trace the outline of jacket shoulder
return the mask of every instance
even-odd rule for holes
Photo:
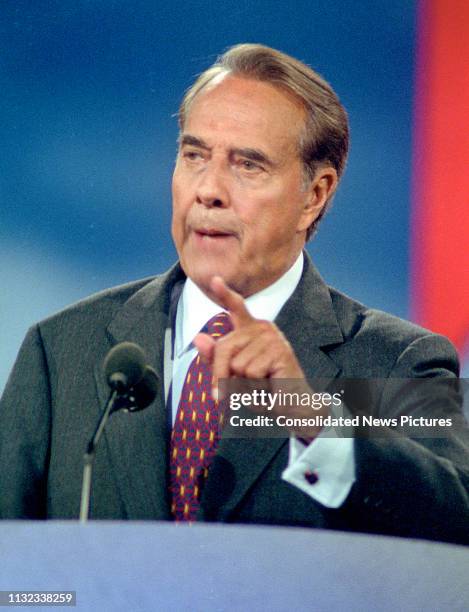
[[[66,307],[42,320],[37,324],[40,329],[46,331],[64,322],[77,318],[85,319],[89,317],[96,321],[97,319],[108,318],[136,293],[147,285],[163,277],[163,275],[144,278],[102,290],[84,298]]]
[[[332,304],[344,337],[344,342],[336,351],[337,355],[349,355],[352,362],[368,363],[368,373],[379,373],[379,376],[397,369],[403,364],[433,363],[435,370],[449,370],[456,373],[459,369],[457,351],[447,338],[411,322],[380,310],[368,307],[333,288],[329,287]]]
[[[349,339],[358,334],[367,333],[372,333],[384,338],[390,337],[407,342],[424,335],[432,334],[431,331],[411,322],[381,310],[369,307],[332,287],[328,287],[333,307],[345,338]]]

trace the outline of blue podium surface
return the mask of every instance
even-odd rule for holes
[[[188,612],[325,610],[332,611],[428,610],[469,611],[469,548],[421,541],[308,529],[212,524],[177,525],[172,523],[92,522],[83,525],[71,522],[35,522],[5,521],[0,524],[0,591],[76,591],[76,610],[104,612],[111,611],[135,612],[140,611]],[[64,609],[59,607],[41,606],[41,610]]]

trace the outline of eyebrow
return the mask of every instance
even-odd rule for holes
[[[201,148],[207,150],[211,150],[207,143],[201,139],[196,137],[189,134],[182,134],[178,139],[179,146],[189,145]]]
[[[261,150],[247,147],[248,148],[239,148],[237,147],[230,150],[230,157],[236,156],[245,157],[245,158],[258,163],[266,165],[272,168],[278,165]],[[179,146],[181,147],[185,145],[198,147],[207,151],[211,151],[211,147],[202,139],[189,134],[183,134],[178,138]]]
[[[276,165],[266,154],[261,151],[257,149],[247,148],[233,148],[230,153],[232,155],[238,155],[247,159],[270,167],[274,167]]]

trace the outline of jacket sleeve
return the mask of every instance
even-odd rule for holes
[[[401,416],[450,418],[453,425],[446,431],[427,435],[415,427],[408,436],[391,430],[387,436],[370,435],[366,438],[357,437],[355,441],[356,481],[345,507],[352,513],[355,527],[362,530],[412,537],[417,537],[469,544],[469,429],[462,413],[462,407],[457,356],[451,344],[444,338],[430,334],[416,339],[400,354],[384,387],[379,416],[396,417],[399,421]]]
[[[39,327],[34,325],[29,331],[24,340],[0,402],[0,518],[21,518],[38,519],[46,517],[47,507],[47,479],[51,417],[51,411],[49,374]]]

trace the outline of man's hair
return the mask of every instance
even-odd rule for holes
[[[240,44],[232,47],[219,57],[213,65],[202,73],[186,92],[179,109],[179,126],[182,131],[190,108],[195,97],[218,75],[231,74],[268,83],[291,95],[300,102],[306,113],[305,125],[300,137],[299,154],[304,167],[306,181],[312,180],[319,166],[332,166],[336,171],[339,178],[344,171],[349,143],[349,130],[347,114],[338,97],[329,84],[318,74],[304,63],[284,53],[260,44]],[[307,230],[307,240],[313,235],[320,220],[330,206],[331,196],[314,222]]]

